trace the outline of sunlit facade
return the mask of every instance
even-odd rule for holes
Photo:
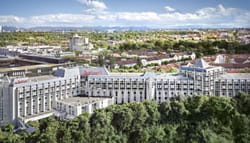
[[[225,73],[222,67],[211,66],[201,59],[194,64],[190,64],[181,67],[179,73],[153,73],[149,72],[143,73],[109,73],[105,68],[89,67],[81,67],[65,68],[59,69],[52,74],[54,75],[47,75],[31,77],[14,78],[6,76],[1,78],[0,85],[0,123],[11,122],[15,123],[17,120],[21,120],[25,122],[32,120],[38,120],[53,115],[53,114],[61,118],[71,118],[77,116],[82,113],[87,112],[92,113],[94,110],[104,108],[114,103],[116,104],[134,102],[142,102],[146,100],[155,100],[159,103],[163,102],[169,99],[169,98],[181,95],[184,96],[205,95],[214,96],[234,96],[240,92],[250,93],[250,73],[245,73],[233,74]]]

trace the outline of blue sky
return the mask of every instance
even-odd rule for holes
[[[192,26],[213,28],[220,27],[250,27],[250,0],[21,0],[5,0],[1,1],[0,10],[0,25],[9,25],[21,27],[48,26],[125,26],[148,26],[166,28]]]

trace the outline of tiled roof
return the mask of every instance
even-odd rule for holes
[[[177,68],[180,66],[180,65],[176,63],[172,63],[172,64],[163,65],[155,67],[154,69],[158,71],[162,69],[165,70],[169,70],[174,67]]]
[[[132,50],[127,52],[129,53],[127,54],[132,55],[146,56],[149,56],[156,55],[158,52],[151,50]]]
[[[126,59],[128,60],[124,60],[116,62],[116,64],[121,65],[132,64],[136,64],[137,62],[137,60],[135,59]]]
[[[80,75],[85,75],[83,76],[90,75],[108,75],[108,72],[106,68],[102,67],[81,67],[79,68],[80,72]]]
[[[147,61],[152,61],[166,59],[171,58],[167,55],[156,55],[153,57],[146,58]]]

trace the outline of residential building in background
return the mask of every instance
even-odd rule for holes
[[[211,65],[216,66],[220,66],[226,69],[224,70],[229,73],[240,73],[242,71],[246,70],[250,68],[250,54],[219,54],[212,56],[204,57],[204,60],[208,62]]]
[[[28,55],[33,55],[47,57],[51,57],[58,58],[66,56],[72,56],[76,55],[72,52],[64,52],[62,47],[60,46],[47,46],[43,45],[45,46],[11,46],[1,47],[0,50],[0,55],[11,56]]]
[[[93,49],[93,45],[90,43],[88,38],[86,37],[78,36],[78,34],[75,34],[75,35],[71,37],[69,45],[69,49],[72,50],[80,51],[91,50]]]

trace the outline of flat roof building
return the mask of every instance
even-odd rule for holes
[[[69,49],[72,50],[82,51],[89,50],[93,49],[93,45],[90,43],[88,38],[87,37],[79,36],[78,34],[74,34],[71,38],[69,44]]]

